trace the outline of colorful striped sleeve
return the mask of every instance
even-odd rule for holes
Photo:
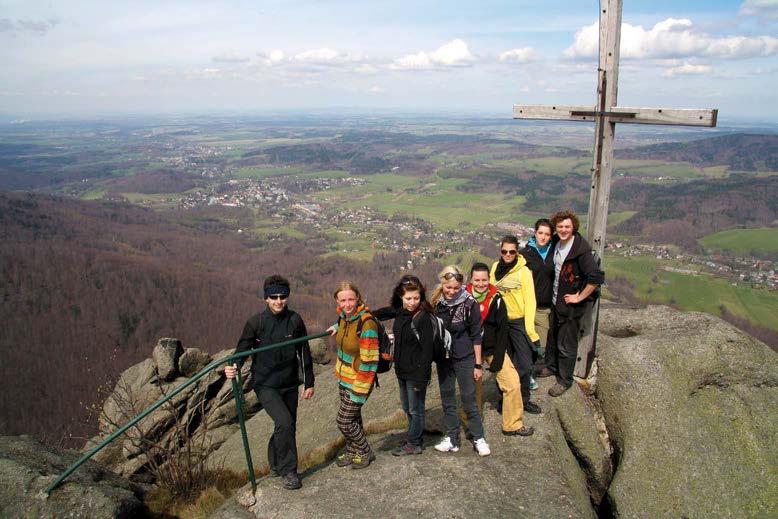
[[[368,317],[363,320],[361,334],[359,338],[360,362],[359,366],[355,366],[356,376],[352,386],[352,391],[351,400],[357,402],[364,403],[374,383],[379,357],[379,343],[377,326],[374,320]]]

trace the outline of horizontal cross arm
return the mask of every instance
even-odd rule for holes
[[[536,119],[582,121],[595,121],[598,116],[608,117],[610,122],[638,124],[671,125],[682,125],[693,126],[716,127],[718,109],[686,109],[614,107],[605,112],[598,111],[594,106],[574,105],[513,105],[513,119]]]

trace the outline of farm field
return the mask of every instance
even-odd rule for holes
[[[634,284],[634,292],[639,298],[648,303],[671,304],[684,310],[699,311],[717,315],[721,314],[720,307],[724,305],[731,313],[778,332],[778,294],[774,291],[752,288],[747,285],[737,284],[702,273],[695,275],[668,270],[667,267],[685,270],[689,268],[667,261],[662,261],[646,256],[635,256],[627,258],[613,255],[606,255],[605,261],[606,281],[619,275]]]
[[[732,229],[708,235],[698,241],[707,249],[719,251],[728,251],[734,254],[744,256],[751,255],[755,253],[760,256],[774,256],[778,255],[778,227],[770,228],[748,229]]]

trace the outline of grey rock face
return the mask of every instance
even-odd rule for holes
[[[178,372],[178,362],[179,358],[183,353],[183,349],[180,340],[172,338],[160,338],[153,351],[153,357],[160,379],[168,381],[175,378]]]
[[[433,447],[443,434],[442,413],[437,378],[433,379],[427,391],[425,449],[422,455],[395,458],[390,452],[403,441],[404,424],[390,432],[370,435],[369,440],[378,460],[362,471],[338,467],[330,460],[303,473],[303,489],[292,493],[283,491],[277,478],[261,477],[255,505],[242,508],[236,499],[251,487],[243,488],[213,516],[217,518],[240,517],[455,517],[555,517],[594,518],[585,476],[569,449],[549,396],[545,394],[552,382],[542,378],[541,389],[534,397],[545,410],[542,415],[525,415],[525,423],[537,427],[535,435],[528,438],[502,436],[502,418],[495,410],[497,392],[490,373],[484,383],[484,425],[493,455],[480,458],[462,432],[460,453],[438,453]],[[334,422],[338,407],[337,382],[330,369],[317,377],[316,394],[313,401],[301,402],[298,413],[298,450],[301,460],[323,445],[343,445]],[[367,430],[400,409],[397,381],[393,374],[381,376],[381,388],[373,391],[362,410]],[[247,422],[255,468],[266,468],[266,445],[272,430],[272,421],[262,412]],[[245,462],[240,436],[238,432],[209,458],[213,463],[236,471],[245,470]],[[365,495],[365,488],[376,490]]]
[[[178,364],[180,374],[184,377],[190,377],[194,375],[210,363],[212,358],[207,353],[195,348],[187,348],[179,359]]]
[[[78,453],[58,449],[47,446],[30,437],[19,436],[15,437],[0,437],[0,516],[6,518],[90,518],[101,519],[145,517],[147,512],[142,503],[140,488],[92,461],[85,463],[46,499],[41,492],[78,457]]]
[[[333,354],[330,352],[327,339],[323,338],[317,338],[309,341],[309,345],[313,362],[317,364],[327,365],[333,360]]]
[[[666,307],[653,306],[643,309],[610,308],[602,312],[598,339],[599,373],[596,394],[601,404],[618,459],[618,467],[608,492],[611,508],[617,517],[778,517],[778,356],[766,346],[719,319],[701,313],[681,313]]]

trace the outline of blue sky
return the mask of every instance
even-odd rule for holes
[[[156,1],[0,1],[0,56],[6,72],[0,75],[0,113],[21,117],[170,112],[183,113],[345,108],[428,112],[441,111],[509,116],[513,103],[594,104],[595,90],[598,1],[404,1],[301,0],[240,2]],[[621,106],[660,106],[684,108],[720,108],[720,119],[778,120],[778,0],[702,1],[624,1],[619,98]]]

